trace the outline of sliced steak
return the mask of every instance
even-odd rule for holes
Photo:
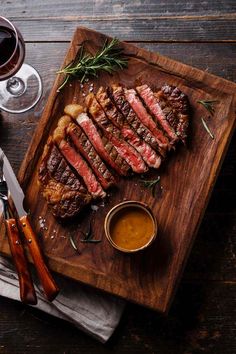
[[[165,115],[158,101],[153,92],[149,86],[145,84],[136,88],[137,91],[156,120],[160,127],[164,130],[166,134],[169,138],[172,144],[174,144],[178,139],[178,138],[174,130],[167,120]]]
[[[70,123],[67,128],[67,132],[69,135],[73,143],[80,153],[87,161],[90,165],[93,171],[104,189],[108,189],[108,188],[116,183],[115,179],[104,163],[83,131],[80,127],[74,123]]]
[[[174,86],[165,84],[155,95],[163,112],[165,115],[167,120],[171,126],[174,130],[179,139],[185,142],[188,132],[189,124],[190,106],[188,98],[184,93],[180,91],[180,89]]]
[[[93,172],[87,163],[79,153],[78,153],[70,142],[66,140],[66,129],[68,125],[71,121],[71,118],[67,116],[63,116],[58,122],[58,126],[55,130],[53,134],[53,139],[57,144],[61,152],[65,158],[69,163],[77,172],[82,178],[88,190],[91,194],[93,198],[101,197],[105,197],[106,194],[101,185],[97,180]]]
[[[78,214],[84,206],[90,203],[91,197],[83,183],[73,172],[70,168],[62,155],[54,144],[50,138],[45,146],[38,174],[38,179],[43,195],[47,202],[52,212],[55,217],[66,218],[72,217]]]
[[[162,149],[159,147],[158,142],[155,137],[152,133],[139,119],[134,111],[129,104],[125,97],[124,91],[123,87],[114,85],[110,88],[108,90],[109,95],[111,99],[114,103],[119,111],[123,114],[127,121],[130,125],[143,140],[147,143],[155,150],[162,152]]]
[[[81,113],[77,116],[76,120],[79,125],[87,135],[90,141],[102,159],[110,166],[120,175],[127,176],[130,166],[126,162],[119,154],[111,142],[104,135],[103,131],[96,127],[92,120],[88,116],[86,113]]]
[[[106,115],[116,127],[120,130],[122,137],[140,153],[143,159],[149,167],[155,168],[159,168],[161,163],[161,159],[159,155],[150,147],[150,145],[140,138],[128,123],[121,112],[118,110],[108,95],[108,91],[101,87],[96,95],[98,101],[102,107]]]
[[[123,139],[121,133],[118,128],[114,126],[114,125],[106,116],[102,108],[96,99],[93,93],[90,93],[86,98],[86,105],[90,114],[94,120],[103,131],[106,136],[113,144],[118,152],[126,161],[131,167],[134,172],[139,173],[147,172],[147,168],[148,169],[141,156],[136,150],[125,141]]]
[[[151,116],[147,111],[142,102],[138,96],[136,91],[133,89],[124,89],[125,93],[125,97],[140,120],[152,133],[155,137],[158,142],[159,146],[165,151],[170,148],[170,144],[168,139],[165,135],[162,130],[158,128],[156,122],[155,123]]]

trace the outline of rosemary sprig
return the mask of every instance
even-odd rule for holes
[[[117,38],[114,38],[109,42],[106,40],[101,50],[97,51],[97,53],[93,56],[84,52],[83,45],[74,60],[61,70],[56,73],[60,74],[64,74],[64,79],[57,91],[59,92],[66,84],[68,81],[77,78],[82,84],[86,78],[93,77],[97,77],[99,71],[103,71],[112,74],[115,70],[126,68],[128,64],[128,59],[123,56],[123,49],[118,47],[119,41]]]
[[[202,116],[201,119],[203,125],[205,129],[213,140],[214,140],[214,136],[210,129],[209,128],[204,118]]]
[[[155,190],[156,186],[160,181],[160,176],[157,177],[159,178],[152,180],[141,180],[141,182],[145,185],[143,186],[152,190],[152,196],[155,197]]]
[[[198,100],[197,103],[199,103],[204,106],[207,111],[213,116],[215,112],[215,108],[214,105],[220,101],[214,100]]]

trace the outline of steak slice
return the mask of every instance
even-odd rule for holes
[[[116,183],[114,176],[113,176],[99,156],[91,143],[85,134],[80,127],[74,123],[70,123],[67,128],[67,132],[75,146],[81,154],[87,161],[90,165],[93,171],[104,189],[108,189],[108,188]]]
[[[64,158],[59,151],[50,138],[45,146],[41,162],[38,173],[38,181],[42,190],[42,193],[48,204],[54,216],[62,218],[62,219],[72,217],[78,214],[86,204],[90,203],[91,197],[83,183],[74,173],[70,168]]]
[[[180,91],[180,89],[174,86],[165,84],[155,95],[158,101],[161,108],[165,115],[167,120],[171,126],[174,130],[179,139],[181,139],[184,144],[188,134],[189,124],[190,106],[188,98],[184,93]]]
[[[155,118],[157,122],[164,131],[169,138],[172,144],[174,144],[178,139],[178,138],[174,130],[167,120],[165,115],[158,101],[153,92],[149,86],[146,84],[135,88],[141,97],[152,114]]]
[[[118,152],[126,161],[131,167],[134,172],[139,173],[145,173],[148,169],[141,156],[136,150],[123,140],[121,133],[118,128],[114,126],[112,122],[107,118],[102,108],[96,99],[93,93],[90,93],[86,98],[85,102],[89,112],[94,120],[103,131],[106,136],[113,144]]]
[[[125,97],[140,120],[152,133],[155,137],[158,142],[159,146],[165,151],[170,148],[170,144],[168,139],[165,135],[162,130],[159,129],[149,113],[147,111],[139,97],[134,89],[124,89],[125,93]]]
[[[91,194],[93,198],[101,197],[105,197],[106,194],[101,185],[97,180],[96,177],[87,163],[79,153],[75,149],[71,143],[66,139],[66,129],[71,120],[70,116],[64,116],[59,119],[58,125],[53,134],[53,138],[54,142],[58,145],[59,149],[65,158],[69,163],[77,172],[82,178],[88,190]]]
[[[108,90],[109,95],[111,99],[114,103],[119,111],[123,114],[127,121],[130,125],[143,140],[150,145],[153,149],[158,151],[163,154],[163,151],[158,144],[158,142],[155,137],[152,133],[139,119],[134,111],[129,104],[125,97],[124,91],[123,87],[114,85],[110,88]]]
[[[64,112],[67,114],[71,115],[73,119],[75,119],[78,124],[83,130],[98,153],[103,160],[110,166],[120,175],[127,176],[130,167],[122,157],[118,153],[114,146],[110,142],[103,134],[102,130],[98,129],[93,122],[83,110],[82,106],[73,104],[74,105],[66,105]]]
[[[155,168],[159,168],[161,163],[161,159],[153,149],[144,141],[140,138],[128,123],[121,112],[117,110],[116,106],[115,106],[108,95],[108,91],[101,86],[96,95],[96,97],[110,121],[119,129],[123,138],[140,153],[143,159],[149,167]]]

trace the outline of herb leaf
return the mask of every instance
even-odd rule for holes
[[[92,233],[92,229],[91,222],[90,222],[88,230],[86,233],[82,232],[82,233],[84,236],[84,238],[79,240],[81,241],[79,242],[86,243],[97,243],[101,242],[101,239],[97,240],[93,238],[95,236]]]
[[[202,116],[201,120],[203,125],[205,129],[213,140],[214,140],[214,136],[212,132],[210,130],[204,118]]]
[[[152,180],[141,180],[141,182],[145,185],[143,186],[152,190],[152,196],[155,197],[155,190],[156,186],[160,181],[160,176],[157,177],[159,178]]]
[[[69,238],[71,245],[74,249],[75,250],[79,253],[80,253],[80,251],[76,245],[72,235],[71,234]]]
[[[123,56],[123,49],[118,47],[119,41],[117,38],[114,38],[109,42],[106,40],[101,50],[97,51],[97,53],[93,56],[84,52],[83,46],[81,47],[74,60],[66,66],[61,70],[56,73],[60,74],[64,74],[65,78],[60,86],[57,91],[59,92],[66,84],[69,81],[73,79],[79,79],[82,84],[86,78],[91,77],[97,77],[99,71],[107,72],[110,74],[116,70],[126,68],[128,64],[128,59]]]
[[[215,104],[220,102],[216,100],[198,100],[197,103],[199,103],[204,106],[207,111],[212,115],[214,115],[215,111],[214,103]]]
[[[85,243],[100,243],[101,241],[101,239],[97,240],[98,239],[80,239],[80,242]]]

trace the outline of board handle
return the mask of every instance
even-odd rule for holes
[[[22,226],[23,232],[25,237],[35,266],[41,283],[44,290],[46,296],[49,301],[53,301],[57,295],[59,291],[59,289],[56,284],[45,263],[43,258],[42,253],[38,244],[37,238],[31,226],[27,215],[20,218],[20,222]]]
[[[20,297],[22,302],[27,304],[36,305],[37,303],[37,299],[35,291],[30,273],[28,267],[28,263],[25,255],[24,248],[21,242],[20,236],[15,219],[11,218],[6,220],[6,226],[9,243],[12,256],[17,272],[19,280],[20,293]]]

